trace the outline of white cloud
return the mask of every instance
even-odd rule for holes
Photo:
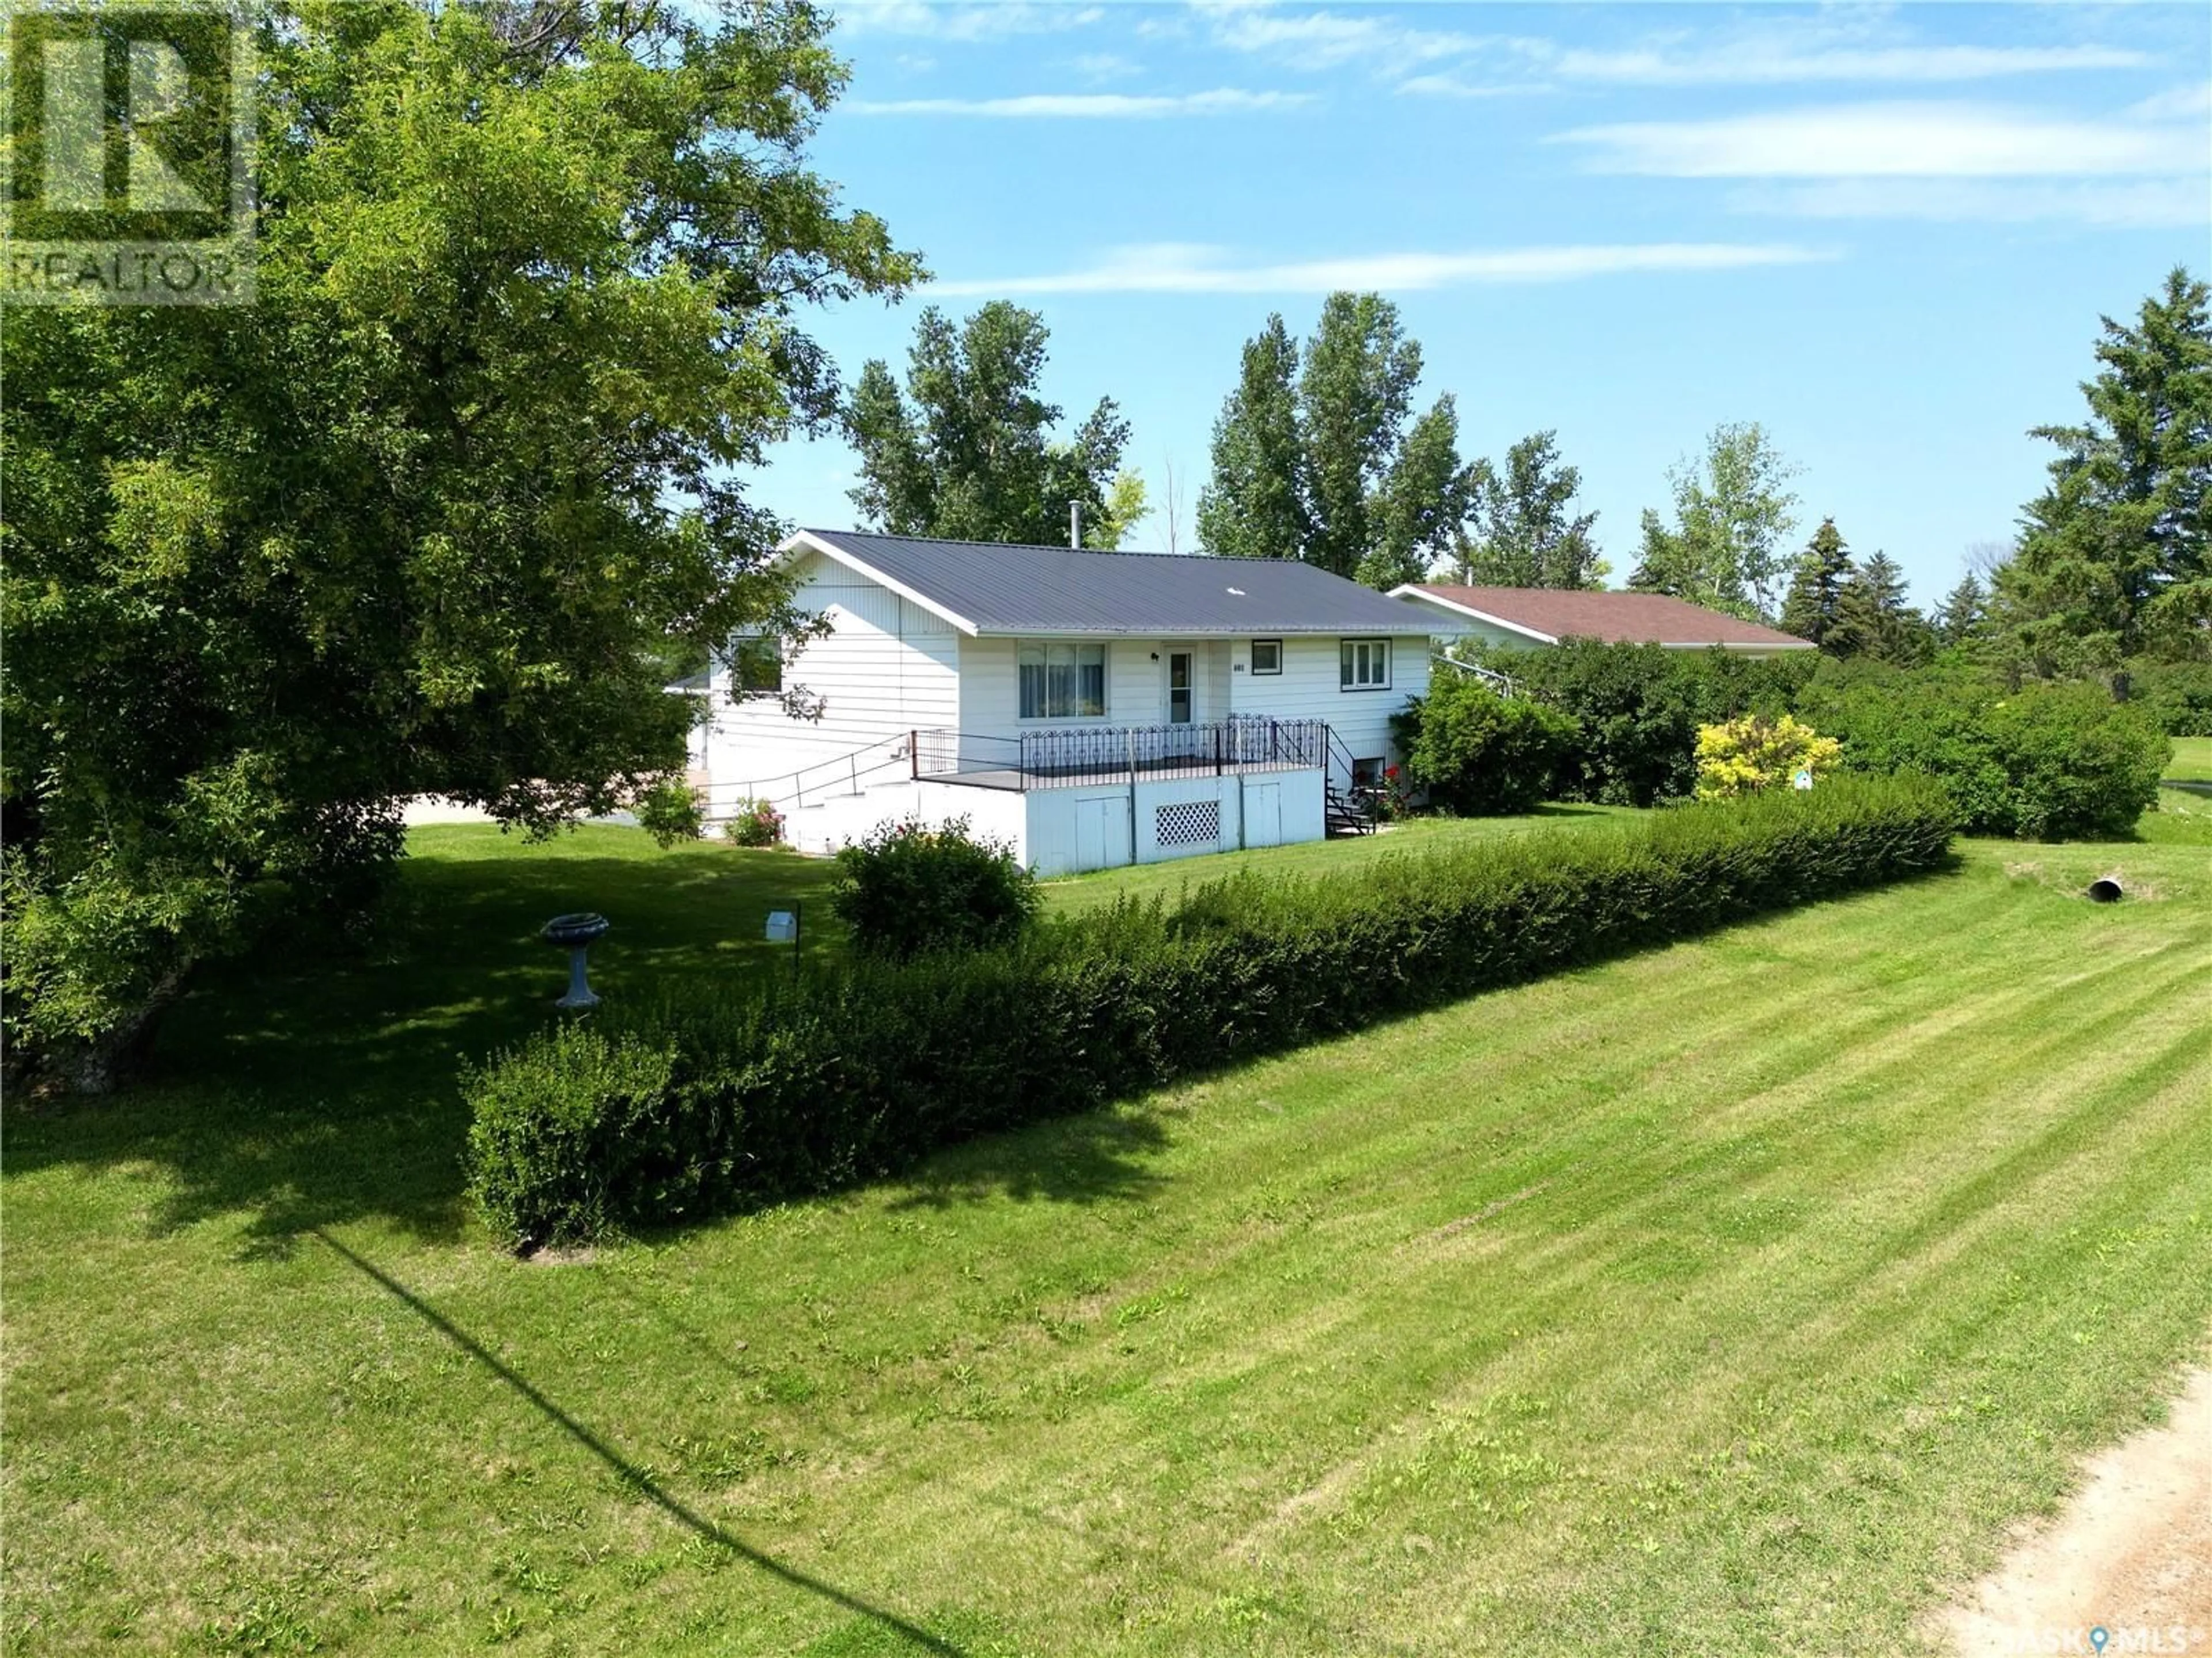
[[[1480,251],[1367,253],[1327,259],[1270,264],[1236,263],[1226,249],[1204,244],[1163,243],[1119,247],[1090,267],[1048,274],[944,281],[933,284],[933,292],[946,296],[1099,293],[1320,294],[1341,289],[1408,291],[1485,283],[1547,282],[1632,272],[1711,271],[1809,263],[1834,256],[1796,246],[1714,243],[1540,246]]]
[[[1299,106],[1317,101],[1312,94],[1218,88],[1184,94],[1039,94],[984,99],[939,98],[854,101],[842,106],[843,112],[871,116],[941,116],[995,118],[1152,118],[1183,115],[1218,115],[1270,111]]]
[[[1383,9],[1291,10],[1259,0],[1200,0],[1196,8],[1217,45],[1311,71],[1362,63],[1401,76],[1445,60],[1478,61],[1486,71],[1478,76],[1419,76],[1401,89],[1449,96],[1480,95],[1498,81],[1522,87],[1534,79],[1674,86],[1840,82],[1937,83],[2045,73],[2142,68],[2158,60],[2142,51],[2092,45],[2020,46],[1923,44],[1897,38],[1899,32],[1883,12],[1841,10],[1712,28],[1676,28],[1644,34],[1636,45],[1609,50],[1571,46],[1550,39],[1428,28]]]
[[[2097,46],[2042,47],[1989,47],[1962,46],[1904,46],[1876,48],[1792,49],[1785,46],[1737,42],[1686,53],[1662,50],[1561,51],[1543,66],[1563,78],[1618,83],[1658,85],[1768,84],[1838,82],[1959,82],[2042,72],[2139,68],[2155,61],[2142,52]]]
[[[2212,216],[2203,181],[2183,179],[2075,183],[1983,179],[1844,179],[1797,185],[1748,186],[1730,196],[1729,205],[1738,211],[1827,220],[1897,219],[1944,222],[2018,223],[2060,221],[2115,228],[2203,228]]]
[[[2212,81],[2174,88],[2144,100],[2130,106],[2126,113],[2136,118],[2149,120],[2205,120],[2212,118]]]
[[[845,34],[878,33],[914,35],[953,41],[974,41],[1085,27],[1098,21],[1105,15],[1103,7],[1037,0],[994,0],[994,3],[942,4],[926,0],[850,0],[834,8],[838,26]]]
[[[1120,53],[1109,52],[1080,53],[1072,60],[1072,66],[1079,75],[1095,82],[1125,79],[1140,72],[1140,66],[1133,60]]]
[[[1595,170],[1674,177],[2049,177],[2174,173],[2202,168],[2207,155],[2203,132],[2179,127],[2043,115],[2011,109],[1954,103],[1892,102],[1844,105],[1698,121],[1632,123],[1583,128],[1556,135],[1552,141],[1584,147]]]
[[[1411,77],[1400,82],[1395,89],[1401,94],[1474,100],[1547,92],[1553,88],[1544,82],[1511,82],[1489,83],[1471,82],[1452,73],[1436,73]]]
[[[1398,70],[1475,50],[1486,38],[1409,27],[1387,13],[1370,12],[1354,15],[1321,10],[1292,14],[1260,3],[1215,3],[1202,8],[1215,44],[1233,50],[1260,54],[1298,70],[1320,70],[1361,61],[1379,62]]]

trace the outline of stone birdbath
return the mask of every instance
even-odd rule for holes
[[[589,987],[586,974],[586,955],[589,944],[608,932],[611,924],[604,916],[591,913],[576,913],[556,917],[543,927],[541,936],[553,945],[567,948],[570,953],[570,981],[567,992],[555,1005],[564,1011],[585,1011],[596,1006],[601,999]]]

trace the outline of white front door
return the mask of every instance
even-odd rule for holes
[[[1169,724],[1188,724],[1193,722],[1194,708],[1194,653],[1188,651],[1169,652],[1167,658],[1167,720]]]

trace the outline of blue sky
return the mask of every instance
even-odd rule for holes
[[[1456,393],[1463,453],[1496,456],[1529,431],[1556,428],[1620,583],[1633,562],[1639,510],[1666,501],[1666,469],[1721,421],[1759,420],[1801,471],[1798,539],[1832,513],[1856,552],[1887,550],[1930,603],[1954,582],[1972,544],[2006,539],[2049,454],[2026,428],[2077,418],[2100,313],[2130,314],[2175,263],[2212,271],[2212,8],[1917,5],[1892,7],[1045,3],[890,3],[839,6],[836,42],[854,76],[814,147],[818,167],[926,258],[936,280],[898,307],[855,303],[810,319],[850,379],[870,355],[901,369],[916,313],[932,301],[958,315],[995,296],[1040,309],[1054,335],[1046,393],[1074,416],[1111,394],[1135,428],[1129,454],[1158,508],[1133,539],[1159,549],[1171,466],[1185,551],[1214,418],[1236,376],[1239,346],[1276,309],[1302,337],[1330,288],[1377,289],[1395,299],[1426,355],[1421,399]],[[762,504],[805,524],[850,524],[854,457],[840,441],[787,444],[753,480]]]

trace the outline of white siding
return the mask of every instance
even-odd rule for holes
[[[781,802],[838,786],[834,762],[918,728],[951,726],[959,719],[958,635],[950,624],[894,593],[815,555],[802,566],[795,601],[803,610],[827,615],[831,631],[805,644],[784,670],[786,689],[801,688],[823,702],[819,720],[793,720],[774,696],[733,696],[727,666],[717,666],[710,700],[714,719],[706,747],[711,796],[718,811],[746,793],[762,793]],[[887,748],[861,761],[890,765]]]
[[[1319,719],[1328,722],[1339,742],[1356,759],[1382,756],[1395,762],[1401,758],[1390,739],[1389,720],[1410,699],[1425,695],[1430,665],[1426,634],[1392,637],[1392,683],[1388,689],[1346,690],[1340,683],[1340,641],[1337,636],[1287,637],[1284,640],[1280,675],[1253,675],[1249,671],[1249,641],[1235,641],[1231,677],[1234,712],[1282,719]]]

